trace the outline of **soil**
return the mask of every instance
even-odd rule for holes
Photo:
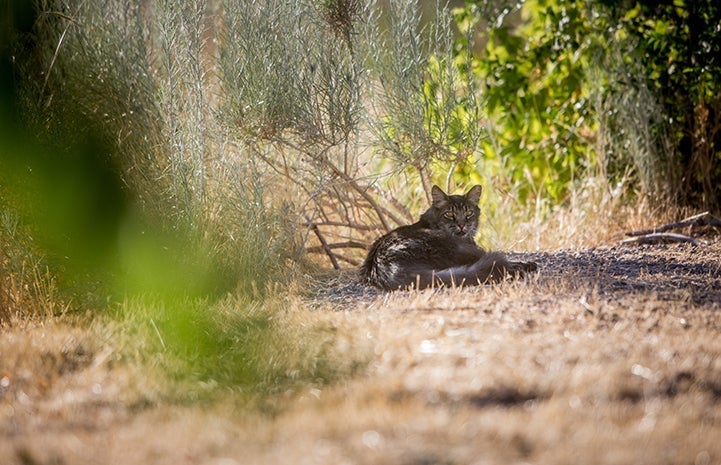
[[[320,464],[424,464],[591,463],[706,464],[721,463],[721,268],[721,243],[712,238],[703,244],[631,245],[517,254],[520,259],[537,261],[539,273],[524,280],[472,288],[385,293],[347,283],[320,292],[309,302],[319,314],[336,322],[339,329],[339,350],[365,361],[367,367],[355,377],[324,386],[313,386],[294,394],[271,414],[244,410],[220,402],[210,405],[144,402],[143,390],[153,388],[124,375],[126,368],[69,328],[55,340],[42,342],[43,328],[1,334],[4,346],[25,347],[27,356],[40,361],[50,347],[64,346],[63,371],[47,377],[45,389],[33,389],[21,383],[22,375],[0,370],[0,455],[4,464],[158,463],[247,464],[297,463]]]

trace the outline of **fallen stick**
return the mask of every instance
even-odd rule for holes
[[[669,230],[692,226],[710,226],[721,227],[721,219],[718,218],[710,214],[711,213],[707,211],[702,213],[692,216],[675,223],[671,223],[656,227],[651,229],[627,232],[626,235],[634,237],[637,236],[645,236],[657,233],[661,233]]]
[[[699,245],[698,241],[690,236],[673,233],[649,233],[651,234],[640,235],[626,239],[621,241],[622,244],[648,244],[671,243],[690,243],[694,245]]]

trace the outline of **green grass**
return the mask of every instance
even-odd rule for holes
[[[166,394],[171,400],[181,402],[218,399],[219,394],[245,401],[256,399],[267,401],[272,397],[313,385],[322,386],[349,375],[362,366],[362,358],[344,361],[336,349],[335,335],[337,328],[322,317],[317,318],[301,305],[287,297],[262,301],[241,299],[232,295],[214,302],[203,299],[178,299],[174,301],[146,299],[135,299],[124,302],[115,313],[113,326],[117,332],[113,337],[122,342],[118,346],[134,350],[135,362],[159,369],[169,382]]]

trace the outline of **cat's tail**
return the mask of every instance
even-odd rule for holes
[[[417,274],[414,284],[417,288],[422,288],[442,286],[448,287],[465,286],[470,286],[492,282],[498,282],[510,276],[515,277],[520,277],[537,270],[537,264],[530,262],[510,261],[502,252],[489,252],[475,262],[469,265],[458,266],[440,270],[427,271]]]

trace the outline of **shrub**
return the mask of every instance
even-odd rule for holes
[[[527,0],[518,4],[503,2],[491,14],[482,8],[485,2],[469,1],[456,14],[460,27],[485,19],[495,26],[490,29],[487,45],[474,62],[474,75],[486,84],[487,108],[493,128],[493,143],[486,148],[486,157],[496,158],[511,175],[511,181],[520,186],[521,198],[550,198],[553,203],[565,201],[575,181],[598,173],[607,178],[610,190],[633,174],[642,190],[659,206],[669,201],[678,205],[699,208],[719,208],[718,125],[713,123],[718,116],[719,42],[716,31],[721,11],[716,2],[667,2],[657,6],[656,2]]]

